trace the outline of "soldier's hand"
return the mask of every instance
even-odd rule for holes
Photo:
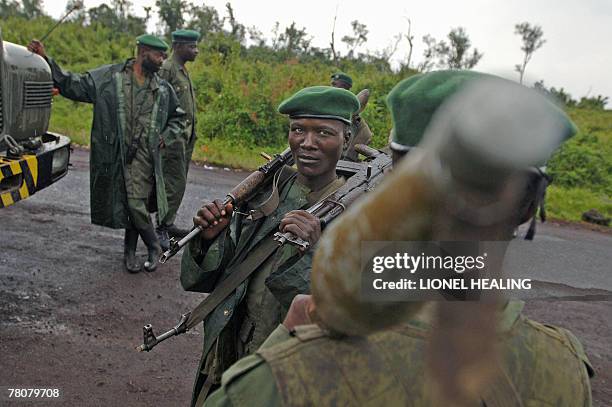
[[[160,136],[158,147],[161,149],[165,148],[165,142],[163,138],[161,137]]]
[[[40,41],[36,40],[32,40],[28,45],[27,48],[29,51],[35,53],[44,58],[47,59],[47,58],[44,46]]]
[[[205,203],[197,213],[193,220],[195,226],[200,226],[204,229],[201,234],[201,237],[206,240],[212,240],[222,231],[227,227],[231,219],[233,208],[233,204],[228,204],[224,207],[222,202],[219,199],[214,201]]]
[[[293,300],[282,324],[289,330],[293,330],[297,325],[306,325],[314,323],[312,316],[314,315],[315,309],[315,305],[311,295],[298,294]]]
[[[318,241],[321,235],[321,226],[319,218],[304,210],[293,210],[286,214],[280,223],[279,230],[284,233],[289,232],[293,233],[298,237],[310,243],[311,247]]]

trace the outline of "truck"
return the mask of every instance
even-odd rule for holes
[[[25,199],[61,179],[67,174],[70,156],[70,139],[66,136],[48,131],[53,95],[53,83],[50,68],[45,60],[20,45],[4,41],[0,29],[0,209]]]

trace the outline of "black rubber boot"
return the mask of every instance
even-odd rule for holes
[[[137,273],[141,271],[141,267],[139,263],[136,258],[136,251],[139,234],[136,229],[125,229],[124,246],[124,264],[127,271],[131,273]]]
[[[148,251],[148,258],[145,262],[143,266],[144,270],[148,272],[152,272],[156,270],[158,263],[158,259],[161,253],[161,248],[154,229],[151,223],[148,228],[140,230],[139,231],[141,237],[147,247]]]

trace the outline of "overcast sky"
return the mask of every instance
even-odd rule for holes
[[[313,38],[312,45],[320,47],[328,47],[336,7],[338,7],[338,17],[336,25],[336,41],[351,32],[350,21],[357,20],[367,25],[369,32],[368,41],[363,50],[381,49],[391,44],[394,36],[407,30],[407,18],[411,19],[415,45],[412,62],[421,62],[423,49],[422,37],[428,33],[437,39],[444,39],[452,27],[465,27],[473,45],[485,55],[474,69],[518,80],[518,74],[513,71],[515,64],[522,62],[521,40],[514,32],[514,24],[525,21],[542,26],[546,43],[534,55],[527,67],[525,82],[530,83],[544,78],[546,86],[564,87],[576,99],[585,95],[594,96],[600,94],[612,98],[612,0],[431,0],[409,1],[385,0],[366,1],[358,0],[310,0],[306,1],[284,0],[231,0],[238,21],[246,26],[255,26],[269,39],[275,22],[279,21],[283,28],[295,21],[299,27],[304,27]],[[57,19],[65,10],[66,0],[44,0],[45,10]],[[144,16],[143,6],[154,6],[155,0],[133,0],[133,14]],[[206,0],[205,4],[215,7],[223,17],[227,0]],[[408,45],[404,39],[394,59],[406,58]],[[87,8],[101,5],[101,0],[84,0]],[[155,30],[157,19],[156,15],[149,29]],[[607,108],[612,107],[612,99]],[[203,4],[201,0],[194,4]]]

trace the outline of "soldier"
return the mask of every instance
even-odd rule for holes
[[[137,57],[123,63],[103,66],[81,74],[63,71],[53,59],[46,56],[43,44],[34,39],[27,48],[46,59],[51,68],[54,84],[63,96],[79,102],[94,103],[94,115],[91,136],[90,171],[91,215],[92,223],[113,228],[125,228],[124,253],[124,263],[128,272],[135,273],[142,269],[135,255],[139,234],[148,249],[148,257],[143,266],[146,271],[156,270],[160,247],[149,213],[156,210],[163,219],[168,211],[159,151],[167,144],[172,144],[176,138],[181,136],[184,126],[184,112],[180,109],[178,100],[172,87],[157,75],[166,54],[167,44],[155,36],[142,34],[136,39]]]
[[[354,149],[355,144],[363,144],[367,145],[371,142],[372,136],[371,130],[365,121],[359,114],[365,109],[369,95],[369,91],[363,90],[358,96],[360,103],[360,108],[358,112],[352,116],[351,137],[347,146],[343,154],[342,159],[355,162],[358,161],[358,154]],[[342,72],[337,72],[331,76],[331,86],[351,90],[353,82],[350,76]]]
[[[185,66],[187,62],[194,61],[199,52],[197,44],[201,34],[192,30],[177,30],[172,33],[172,55],[163,64],[159,74],[161,78],[167,80],[173,87],[179,99],[181,108],[186,112],[186,125],[184,133],[173,143],[162,150],[162,159],[165,185],[168,202],[168,212],[163,220],[158,216],[157,233],[162,249],[167,250],[169,246],[169,236],[182,237],[189,232],[177,228],[174,224],[175,218],[185,192],[188,171],[196,139],[196,110],[195,95],[192,82]]]
[[[481,338],[483,331],[458,328],[466,337],[439,336],[436,343],[435,332],[448,321],[434,318],[435,310],[453,308],[456,316],[463,315],[463,324],[478,318],[480,303],[367,303],[360,300],[360,245],[363,240],[481,239],[510,238],[513,224],[518,218],[510,205],[493,205],[496,211],[489,211],[491,202],[511,202],[516,193],[516,170],[536,163],[550,153],[552,146],[575,132],[575,127],[561,111],[530,91],[513,84],[503,83],[485,98],[474,98],[475,92],[454,104],[454,109],[445,110],[452,117],[430,129],[422,151],[411,153],[376,190],[354,205],[323,234],[313,263],[312,280],[313,296],[296,296],[283,323],[267,339],[257,353],[240,360],[223,375],[222,387],[210,396],[205,406],[240,406],[247,399],[250,406],[329,406],[334,405],[369,406],[434,406],[438,405],[507,406],[533,405],[591,406],[589,376],[594,373],[579,341],[567,330],[531,321],[521,314],[522,302],[511,301],[494,310],[494,336]],[[413,146],[442,102],[458,90],[457,81],[464,84],[477,76],[456,71],[428,74],[400,82],[387,98],[393,116],[395,144]],[[447,389],[439,386],[431,363],[437,353],[447,356],[447,376],[463,390],[456,399],[442,399]],[[479,207],[452,206],[458,198],[482,198],[492,198]],[[486,103],[499,95],[498,112],[487,118]],[[479,366],[484,365],[492,370],[486,386],[481,386]],[[467,349],[480,361],[467,360],[447,350]],[[527,134],[510,140],[507,136],[524,127],[523,122],[533,127]],[[526,150],[519,144],[524,141],[538,139],[547,139]],[[498,350],[499,358],[482,359],[490,354],[488,348]],[[500,122],[511,131],[503,131]]]
[[[194,219],[194,223],[205,228],[201,235],[187,246],[182,258],[181,283],[187,291],[210,292],[231,273],[232,268],[243,261],[246,254],[277,231],[291,232],[314,245],[320,236],[321,228],[319,219],[303,210],[333,192],[345,182],[336,175],[336,164],[348,139],[351,116],[359,109],[359,101],[350,91],[326,86],[304,88],[280,104],[278,111],[290,117],[288,140],[298,171],[286,166],[276,174],[274,185],[262,191],[244,207],[234,208],[228,204],[225,208],[219,200],[204,204]],[[211,388],[218,387],[222,372],[242,356],[255,351],[272,330],[279,324],[296,294],[309,292],[310,250],[302,255],[294,246],[285,245],[256,269],[246,282],[241,283],[204,322],[204,348],[195,385],[193,402],[200,406]]]

